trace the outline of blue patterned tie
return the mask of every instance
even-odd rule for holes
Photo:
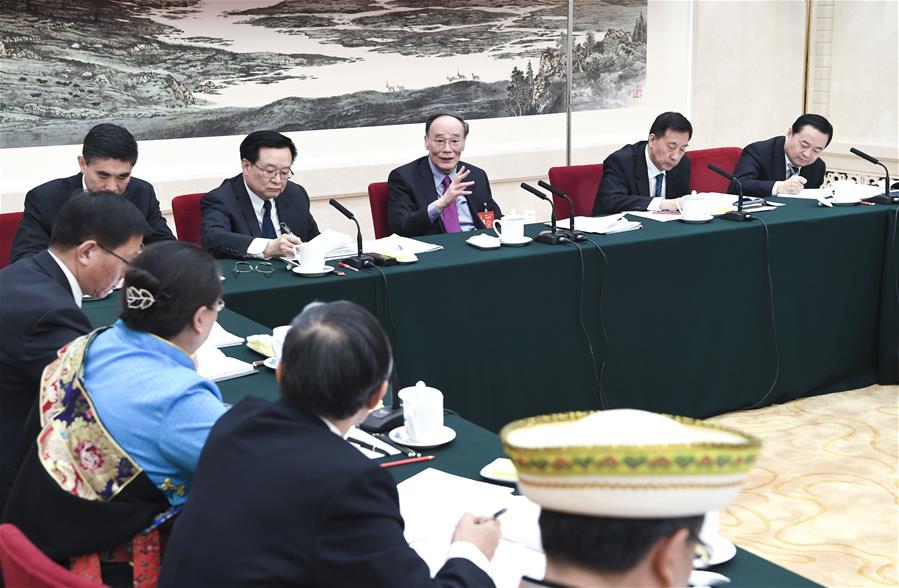
[[[272,239],[276,239],[277,235],[271,217],[271,212],[272,204],[270,200],[265,200],[263,207],[263,215],[261,227],[262,235],[263,238]]]
[[[794,175],[797,175],[799,172],[799,168],[795,166],[794,167],[791,163],[787,163],[786,175],[786,179],[788,179]]]
[[[662,190],[664,175],[662,172],[655,177],[656,182],[655,184],[654,197],[659,198],[657,197],[662,197]]]

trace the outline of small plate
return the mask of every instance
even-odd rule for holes
[[[833,206],[839,206],[844,207],[857,205],[861,202],[861,198],[838,200],[835,198],[830,198],[829,201]]]
[[[274,370],[277,368],[278,362],[278,358],[272,357],[268,357],[263,361],[263,365],[268,368]]]
[[[483,467],[480,471],[480,475],[484,478],[504,483],[516,483],[518,480],[517,472],[511,460],[507,458],[498,458]]]
[[[319,277],[324,276],[332,272],[335,269],[331,266],[327,265],[322,268],[317,270],[312,271],[308,271],[304,270],[300,267],[295,267],[290,270],[294,273],[304,277]]]
[[[394,256],[398,264],[410,264],[415,263],[419,261],[418,257],[414,254],[408,253],[401,256]]]
[[[706,566],[698,557],[694,561],[694,568],[701,569],[722,564],[734,558],[737,552],[736,546],[731,542],[725,538],[719,535],[714,539],[705,541],[710,553],[710,558]]]
[[[685,223],[690,224],[702,224],[707,223],[712,221],[714,217],[711,215],[707,215],[703,217],[688,219],[683,216],[680,220]]]
[[[525,237],[521,240],[511,241],[500,241],[501,245],[505,246],[518,247],[524,246],[532,242],[533,238],[529,237]]]
[[[488,235],[479,235],[468,238],[465,242],[473,247],[486,250],[491,249],[496,249],[501,246],[499,239]]]
[[[426,442],[414,441],[408,438],[404,425],[389,432],[389,438],[396,443],[410,447],[435,447],[446,444],[453,440],[456,436],[456,432],[451,427],[443,426],[436,438]]]

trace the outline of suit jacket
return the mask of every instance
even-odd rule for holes
[[[244,258],[253,239],[262,237],[260,225],[245,185],[242,173],[237,176],[224,180],[220,186],[204,195],[201,201],[202,223],[202,239],[204,248],[217,257]],[[304,187],[288,181],[285,189],[275,200],[279,221],[286,223],[293,233],[305,242],[311,240],[320,233],[316,223],[310,212],[310,199]]]
[[[395,482],[391,475],[327,428],[322,420],[279,401],[274,403],[249,396],[226,412],[213,428],[199,460],[188,502],[176,522],[165,554],[159,584],[160,588],[180,586],[364,586],[368,587],[389,586],[494,586],[488,575],[466,558],[450,558],[432,581],[427,566],[405,541]]]
[[[391,231],[403,236],[413,237],[428,234],[446,233],[442,220],[439,216],[433,224],[430,220],[427,211],[428,205],[438,198],[431,168],[426,156],[393,170],[388,177],[389,196],[388,205],[388,220]],[[484,224],[476,214],[486,209],[495,212],[495,218],[500,218],[502,214],[499,206],[493,199],[487,174],[481,169],[464,162],[459,163],[471,172],[466,181],[474,181],[467,201],[475,227],[480,229],[484,228]]]
[[[92,327],[87,317],[76,304],[71,289],[63,272],[46,250],[36,255],[21,260],[0,271],[0,324],[2,328],[0,339],[0,513],[26,446],[23,439],[26,420],[36,402],[40,377],[45,366],[55,359],[57,350],[75,338],[90,331]]]
[[[36,187],[27,193],[24,208],[24,214],[14,239],[10,255],[11,262],[33,255],[47,249],[56,215],[71,196],[83,190],[82,173],[66,178],[56,179]],[[141,179],[132,177],[122,196],[137,207],[145,217],[152,232],[144,237],[145,244],[163,240],[174,240],[175,238],[160,211],[160,207],[152,185]]]
[[[652,199],[650,195],[650,181],[646,165],[645,152],[647,141],[642,141],[631,145],[627,145],[609,155],[604,162],[603,173],[594,206],[593,216],[612,214],[617,212],[633,210],[646,210]],[[675,167],[666,173],[666,199],[677,198],[689,193],[690,162],[686,154]]]
[[[767,140],[753,143],[745,147],[734,171],[734,176],[741,181],[745,196],[763,197],[770,196],[775,182],[786,180],[785,144],[786,136],[778,136]],[[818,188],[822,185],[826,171],[826,165],[823,159],[818,158],[812,165],[802,167],[799,175],[807,179],[805,188]],[[735,182],[731,182],[729,193],[738,194],[738,188]]]

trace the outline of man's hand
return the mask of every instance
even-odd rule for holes
[[[500,524],[498,520],[489,517],[483,518],[476,518],[472,513],[465,513],[458,523],[453,534],[452,541],[464,541],[474,545],[489,559],[493,558],[501,536]]]
[[[659,211],[673,211],[678,212],[680,209],[680,204],[681,198],[671,199],[663,198],[660,202]]]
[[[474,184],[474,181],[464,181],[466,177],[471,173],[463,166],[461,166],[455,177],[442,196],[436,200],[435,205],[438,211],[441,212],[454,201],[459,196],[468,196],[472,192],[466,189]]]
[[[295,254],[294,247],[302,243],[300,238],[292,234],[282,234],[279,238],[270,240],[266,246],[263,252],[264,257],[268,258],[275,257],[288,257],[292,258]]]
[[[798,194],[803,190],[807,180],[805,178],[798,175],[794,175],[785,181],[776,182],[775,187],[775,192],[778,194],[789,194],[793,195]]]

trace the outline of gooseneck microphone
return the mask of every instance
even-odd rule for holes
[[[734,182],[738,185],[739,193],[737,211],[730,211],[722,215],[720,218],[733,221],[751,221],[753,218],[749,213],[743,212],[743,203],[744,197],[742,184],[738,178],[727,172],[714,164],[709,163],[708,168],[712,171]]]
[[[363,254],[363,242],[359,223],[354,214],[333,198],[329,200],[329,204],[339,211],[343,215],[347,218],[355,222],[357,229],[357,255],[344,259],[343,262],[352,267],[359,269],[375,265],[373,258]]]
[[[867,202],[882,204],[890,204],[899,203],[899,196],[893,196],[890,192],[890,178],[887,166],[877,159],[867,154],[862,152],[854,147],[850,147],[850,152],[873,164],[883,167],[885,174],[885,185],[884,194],[862,199]]]
[[[523,182],[520,187],[541,199],[551,204],[551,231],[543,231],[535,238],[539,242],[549,244],[555,244],[566,243],[570,241],[569,237],[557,229],[557,220],[555,214],[554,207],[551,201],[545,194],[533,187]]]
[[[555,195],[567,201],[569,209],[569,228],[568,232],[571,239],[575,241],[582,241],[586,239],[586,237],[584,233],[575,229],[575,216],[573,202],[571,198],[566,193],[561,190],[542,180],[538,180],[538,185]]]

